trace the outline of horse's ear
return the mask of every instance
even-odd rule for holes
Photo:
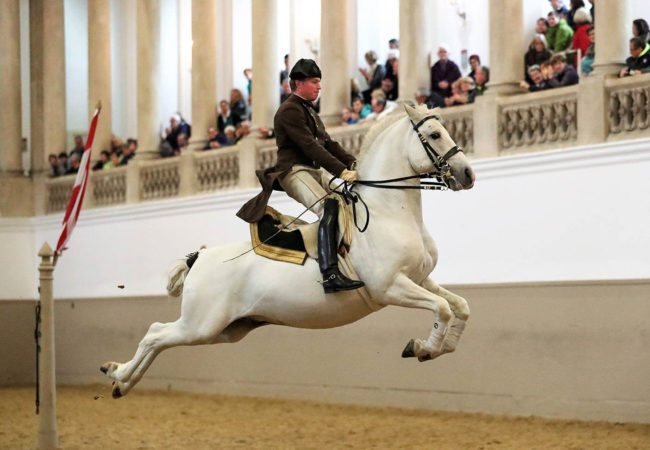
[[[417,112],[415,108],[412,107],[405,103],[404,106],[405,110],[411,119],[416,119]]]

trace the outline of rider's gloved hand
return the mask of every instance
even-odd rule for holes
[[[356,181],[360,179],[357,171],[344,169],[339,176],[339,178],[344,180],[348,182],[352,182]]]

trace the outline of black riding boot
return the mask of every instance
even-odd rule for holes
[[[327,198],[324,202],[324,213],[319,226],[318,235],[318,258],[320,270],[323,276],[323,286],[325,293],[332,293],[340,291],[357,289],[366,285],[361,281],[351,280],[340,273],[338,266],[337,250],[338,246],[337,236],[338,228],[338,213],[339,203],[336,199]]]

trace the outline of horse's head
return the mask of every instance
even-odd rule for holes
[[[408,146],[407,155],[411,166],[415,172],[420,174],[429,173],[440,173],[445,179],[450,188],[454,190],[470,189],[474,185],[475,176],[468,160],[452,139],[442,124],[439,108],[429,109],[424,104],[415,108],[405,105],[406,112],[413,125],[413,134],[419,134],[420,144]],[[439,172],[450,172],[447,176]]]

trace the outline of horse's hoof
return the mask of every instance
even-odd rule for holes
[[[415,342],[412,338],[403,350],[402,355],[403,358],[415,357],[415,352],[414,348],[415,346]]]
[[[108,370],[108,369],[109,368],[104,365],[103,364],[100,368],[100,371],[105,374],[107,374]]]
[[[421,362],[423,362],[428,361],[433,359],[433,357],[431,355],[427,354],[426,355],[420,356],[418,357],[418,361]]]
[[[114,383],[114,386],[112,392],[112,397],[115,399],[122,397],[122,394],[120,390],[119,385],[116,384],[118,383]]]

